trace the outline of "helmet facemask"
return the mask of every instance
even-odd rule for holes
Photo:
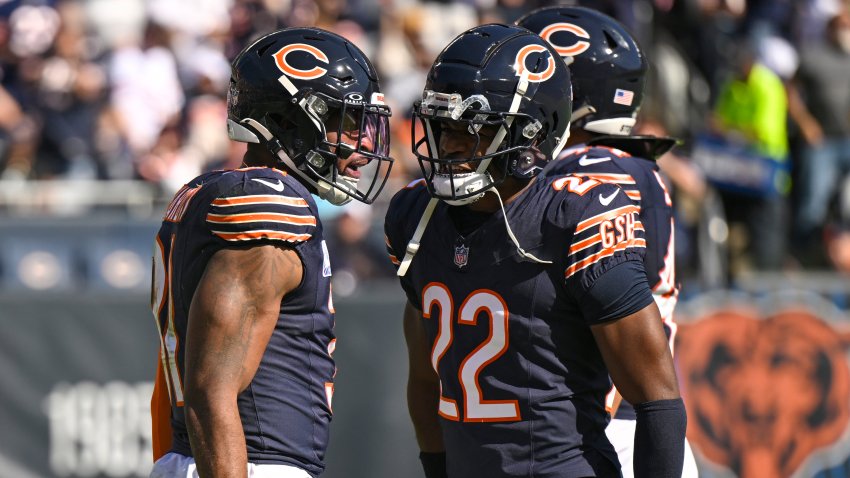
[[[497,186],[510,174],[515,174],[516,159],[524,152],[533,148],[542,124],[527,114],[491,111],[487,98],[482,95],[472,95],[466,98],[457,93],[447,94],[426,90],[421,101],[414,105],[413,116],[419,120],[412,122],[412,135],[414,139],[413,148],[432,196],[452,205],[462,205],[471,203],[481,198],[487,190]],[[464,134],[472,135],[469,151],[465,154],[450,154],[454,157],[440,157],[440,142],[443,134]]]

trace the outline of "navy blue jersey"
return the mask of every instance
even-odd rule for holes
[[[152,305],[161,337],[160,389],[167,388],[171,406],[162,408],[162,417],[154,417],[155,424],[170,414],[171,451],[191,456],[183,407],[184,350],[189,308],[195,291],[210,258],[222,248],[255,244],[286,244],[298,253],[303,266],[303,281],[281,301],[279,318],[253,380],[237,399],[246,441],[248,460],[253,463],[295,465],[317,476],[324,468],[323,458],[327,443],[331,410],[330,405],[335,367],[331,355],[335,342],[333,331],[334,315],[330,292],[331,271],[316,204],[307,190],[291,176],[272,168],[245,168],[237,170],[211,172],[194,178],[177,193],[169,206],[156,239],[154,283]]]
[[[636,207],[618,186],[575,176],[541,178],[506,206],[507,219],[524,250],[553,264],[542,264],[522,258],[508,236],[502,211],[478,218],[477,227],[468,231],[457,220],[467,208],[454,208],[442,202],[437,205],[402,284],[410,303],[423,312],[424,327],[432,344],[431,364],[440,376],[441,392],[439,407],[450,478],[536,477],[607,476],[618,473],[617,455],[603,433],[608,421],[603,398],[611,386],[607,371],[589,326],[623,317],[652,303],[641,261],[645,243]],[[430,198],[422,179],[397,193],[390,205],[385,226],[388,252],[397,266]],[[624,266],[632,266],[623,284],[642,283],[642,293],[625,300],[597,300],[603,295],[591,291],[600,278]]]
[[[678,299],[678,286],[675,279],[674,227],[673,220],[672,200],[658,172],[658,165],[653,161],[631,155],[618,149],[602,146],[576,146],[562,152],[557,161],[550,162],[542,174],[551,175],[574,174],[615,183],[621,186],[640,209],[639,216],[645,230],[646,252],[644,260],[647,277],[660,312],[672,347],[676,328],[672,314]],[[617,418],[634,419],[634,411],[630,404],[624,401],[617,413]]]

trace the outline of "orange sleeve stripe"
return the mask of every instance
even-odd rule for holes
[[[636,190],[625,190],[626,194],[630,199],[640,201],[641,197],[641,195],[640,191]]]
[[[255,231],[250,231],[235,233],[220,231],[212,231],[216,236],[229,241],[242,241],[259,239],[282,240],[292,242],[301,242],[309,240],[313,234],[292,234],[279,231],[265,230],[257,230]]]
[[[616,252],[632,247],[647,247],[644,239],[634,239],[629,241],[618,244],[611,248],[604,249],[599,252],[573,264],[566,270],[565,275],[567,279],[577,272],[595,263],[604,258],[612,256]]]
[[[315,226],[317,222],[314,216],[305,216],[276,213],[257,213],[253,214],[249,213],[227,215],[208,213],[206,222],[224,224],[231,223],[269,222],[275,222],[300,225],[308,225]]]
[[[579,173],[580,175],[585,176],[604,182],[622,184],[636,184],[636,182],[632,176],[627,174],[605,173]]]
[[[569,255],[572,255],[594,245],[602,242],[601,236],[598,234],[591,237],[573,245],[569,251]],[[645,239],[638,238],[633,239],[634,243],[637,247],[645,247]]]
[[[279,169],[266,166],[252,166],[248,167],[244,167],[235,169],[235,171],[239,171],[241,172],[254,170],[263,169],[271,170],[282,175],[283,176],[287,176],[288,174],[287,172]]]
[[[595,244],[601,242],[601,235],[598,233],[588,238],[573,244],[569,250],[569,256],[577,252]]]
[[[252,195],[248,196],[242,196],[227,198],[218,198],[212,201],[213,206],[225,207],[242,205],[263,204],[285,205],[299,207],[308,207],[308,203],[305,199],[282,196],[270,195]]]
[[[403,188],[404,189],[412,189],[414,188],[425,184],[425,180],[424,178],[420,178],[412,181]]]
[[[578,224],[575,233],[576,234],[580,233],[606,220],[612,219],[617,216],[632,213],[639,213],[640,209],[634,205],[627,205],[616,209],[610,210],[598,215],[594,216],[583,221]]]
[[[389,257],[391,261],[394,265],[400,265],[400,262],[397,257],[391,254],[389,254]]]
[[[162,366],[161,360],[157,360],[157,371],[150,406],[152,430],[152,444],[153,458],[154,462],[164,455],[170,450],[172,443],[171,414],[171,404],[167,389],[167,385],[165,375]]]

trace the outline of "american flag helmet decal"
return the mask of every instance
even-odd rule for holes
[[[613,100],[614,103],[629,106],[633,103],[634,94],[631,90],[616,89],[615,94]]]

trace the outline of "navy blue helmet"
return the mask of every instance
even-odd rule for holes
[[[413,104],[413,151],[419,162],[432,195],[452,204],[465,204],[480,198],[486,190],[498,184],[508,175],[525,180],[534,177],[545,163],[555,158],[568,139],[572,96],[569,71],[554,49],[540,37],[523,28],[497,24],[490,24],[473,28],[459,35],[439,54],[428,74],[422,99]],[[440,158],[438,147],[443,129],[460,127],[476,137],[476,147],[464,158]],[[462,172],[454,166],[462,163],[473,164],[475,172]],[[485,155],[476,156],[479,146],[486,147]],[[490,134],[483,137],[482,127]]]
[[[393,162],[389,155],[389,124],[390,108],[384,103],[376,71],[366,56],[353,44],[341,36],[316,28],[288,28],[264,36],[245,48],[233,61],[228,102],[228,130],[230,138],[236,141],[263,144],[301,178],[313,192],[335,204],[343,204],[353,198],[365,203],[372,203],[382,189]]]
[[[641,48],[629,32],[616,20],[600,12],[588,8],[571,6],[558,6],[538,9],[518,19],[516,24],[537,33],[552,45],[569,65],[573,88],[573,105],[572,124],[591,132],[614,135],[630,135],[644,95],[645,76],[648,68],[648,62]]]

